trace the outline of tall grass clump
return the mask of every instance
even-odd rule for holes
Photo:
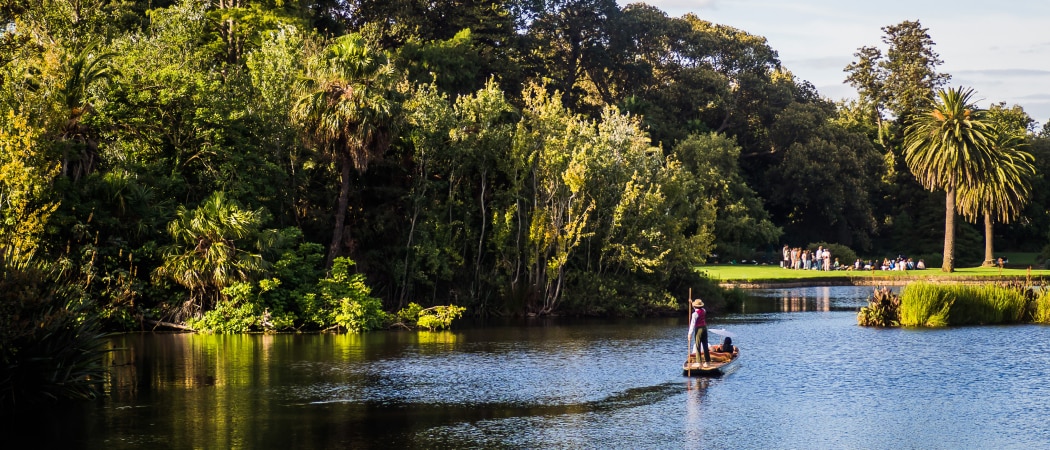
[[[1033,303],[1032,321],[1036,323],[1045,324],[1050,324],[1050,289],[1044,288],[1036,297]]]
[[[949,313],[955,300],[955,296],[945,289],[947,286],[924,282],[916,282],[907,285],[901,292],[900,305],[900,325],[911,327],[943,327],[949,325]]]
[[[987,324],[1018,323],[1024,321],[1027,309],[1027,300],[1023,292],[1017,289],[1006,286],[994,285],[984,285],[971,288],[975,295],[974,303],[979,306],[974,308],[976,313],[966,324]]]
[[[920,282],[910,284],[903,290],[901,298],[901,325],[908,326],[939,327],[957,325],[1016,323],[1025,321],[1028,302],[1025,289],[1014,286],[988,285],[974,286],[938,284]]]

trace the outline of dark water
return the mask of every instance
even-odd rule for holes
[[[1050,448],[1050,328],[1041,326],[975,327],[938,330],[874,329],[857,327],[855,317],[870,288],[830,287],[757,292],[740,313],[712,317],[711,327],[729,329],[742,349],[742,364],[733,373],[718,379],[686,379],[679,372],[687,350],[685,318],[638,321],[550,321],[521,326],[478,327],[438,333],[385,332],[362,335],[269,335],[265,336],[129,335],[114,339],[114,368],[106,400],[81,407],[21,415],[3,422],[14,442],[32,442],[31,448],[179,449],[471,448]]]

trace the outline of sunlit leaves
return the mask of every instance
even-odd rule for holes
[[[0,251],[8,251],[17,262],[30,259],[42,242],[44,229],[50,216],[58,206],[52,194],[53,182],[59,171],[59,165],[49,154],[46,141],[41,139],[42,130],[29,124],[25,116],[9,111],[0,120]]]
[[[191,210],[180,206],[176,212],[177,219],[168,224],[168,231],[175,242],[165,251],[163,264],[154,271],[154,277],[170,278],[190,291],[190,309],[182,311],[189,316],[197,316],[219,299],[224,288],[236,282],[249,281],[267,266],[260,254],[251,252],[251,243],[257,239],[263,219],[261,210],[246,210],[220,192],[215,192],[200,206]]]
[[[962,184],[976,184],[986,170],[991,168],[996,159],[992,149],[992,131],[983,118],[983,111],[972,104],[973,89],[956,88],[938,91],[938,102],[934,103],[922,114],[916,116],[906,130],[905,143],[905,161],[922,185],[928,190],[941,189],[953,190]]]

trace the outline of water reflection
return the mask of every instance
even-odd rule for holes
[[[746,314],[780,312],[818,312],[841,311],[855,311],[864,306],[875,288],[866,286],[819,286],[776,289],[761,289],[750,291],[748,299],[744,301],[739,312]]]
[[[900,448],[1043,448],[1050,439],[1044,418],[1049,415],[1050,327],[1032,325],[928,330],[858,328],[854,308],[864,305],[869,288],[832,287],[759,292],[744,305],[748,313],[711,316],[711,327],[732,330],[744,356],[734,372],[717,379],[681,376],[681,364],[687,351],[684,317],[640,320],[547,321],[538,326],[506,325],[430,333],[386,332],[361,335],[129,335],[114,338],[107,398],[94,405],[0,418],[13,429],[9,442],[39,441],[42,448],[299,448]],[[975,343],[1015,343],[1011,356],[975,350]]]

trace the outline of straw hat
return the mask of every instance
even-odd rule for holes
[[[698,299],[694,299],[692,303],[692,307],[697,309],[702,308],[704,307],[704,303],[701,299],[697,298]]]

